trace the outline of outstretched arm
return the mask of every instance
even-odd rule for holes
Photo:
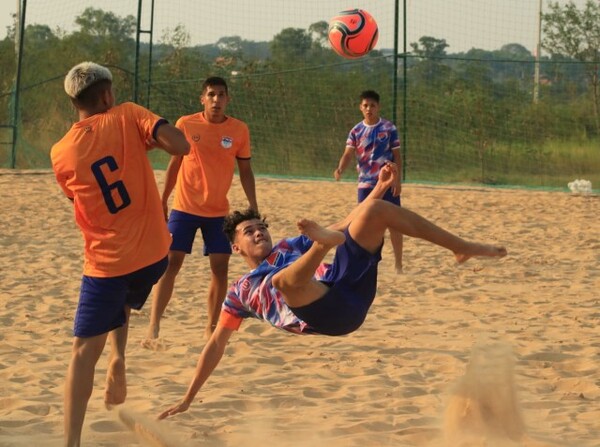
[[[159,415],[158,419],[164,419],[187,410],[193,401],[196,395],[221,360],[227,343],[234,330],[218,325],[208,341],[199,357],[196,368],[194,377],[184,397],[181,402],[164,411]]]

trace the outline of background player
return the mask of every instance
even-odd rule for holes
[[[390,121],[380,116],[380,95],[371,89],[361,92],[359,108],[363,116],[363,120],[357,124],[350,130],[346,143],[346,147],[334,173],[334,178],[339,181],[344,171],[354,158],[356,159],[358,175],[358,202],[365,200],[373,189],[377,181],[381,168],[388,162],[394,162],[398,168],[398,175],[396,181],[384,195],[382,199],[399,206],[401,205],[401,190],[402,158],[400,152],[400,141],[396,126]],[[401,233],[390,230],[390,236],[395,258],[395,267],[397,272],[402,272],[403,246],[403,238]]]
[[[207,300],[207,310],[208,320],[205,332],[206,338],[210,337],[219,317],[220,308],[227,290],[228,266],[231,250],[230,244],[222,230],[224,218],[229,212],[228,192],[232,183],[236,162],[241,184],[251,208],[258,211],[255,188],[255,180],[250,161],[251,154],[249,130],[245,123],[225,114],[230,98],[226,81],[219,77],[210,77],[203,82],[200,99],[204,111],[181,117],[175,125],[183,131],[191,145],[190,155],[186,156],[173,156],[168,165],[162,199],[166,216],[170,193],[175,189],[175,196],[168,224],[173,240],[169,253],[169,266],[157,285],[153,299],[151,316],[145,344],[159,336],[161,318],[172,296],[176,278],[183,264],[186,255],[191,253],[196,231],[201,230],[204,242],[204,254],[208,255],[211,274]]]

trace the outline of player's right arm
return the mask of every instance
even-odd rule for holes
[[[176,414],[184,412],[189,408],[196,395],[219,363],[224,353],[225,348],[230,337],[234,330],[220,325],[219,324],[208,341],[199,357],[194,376],[182,401],[166,410],[161,413],[158,418],[163,419]]]
[[[165,122],[156,129],[155,139],[159,146],[161,148],[173,156],[180,156],[187,155],[190,149],[190,145],[182,131],[170,124]]]
[[[353,147],[347,146],[342,156],[339,161],[338,166],[334,172],[334,177],[337,182],[341,179],[342,174],[352,160],[355,154],[355,150]]]

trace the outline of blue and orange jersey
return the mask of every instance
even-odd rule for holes
[[[393,150],[400,150],[400,142],[397,129],[391,121],[381,118],[377,124],[373,125],[367,125],[362,121],[356,125],[350,130],[346,143],[346,147],[352,147],[356,152],[359,188],[372,188],[376,185],[380,171],[387,161],[394,161]]]
[[[216,124],[207,121],[202,112],[182,117],[177,121],[176,125],[185,135],[190,145],[190,153],[184,157],[178,174],[173,205],[173,209],[204,217],[219,217],[227,215],[229,211],[229,204],[227,196],[232,183],[236,163],[236,159],[250,159],[251,155],[249,129],[245,123],[237,119],[228,116],[224,122]]]
[[[314,332],[309,325],[295,315],[286,304],[281,293],[272,284],[273,275],[296,260],[311,247],[313,242],[305,236],[300,236],[295,238],[283,239],[274,246],[269,256],[256,268],[243,276],[231,286],[224,301],[220,317],[219,324],[234,330],[238,329],[243,319],[248,318],[255,318],[267,321],[273,326],[293,333],[306,334]],[[330,264],[323,263],[316,272],[314,278],[320,280],[326,277],[330,267]]]
[[[125,103],[114,107],[103,113],[97,114],[75,123],[62,139],[53,146],[51,152],[52,165],[57,181],[64,192],[74,203],[75,220],[81,231],[84,239],[84,275],[98,277],[113,277],[127,274],[154,263],[167,256],[171,240],[165,221],[162,205],[155,178],[147,156],[148,141],[155,136],[156,128],[166,121],[144,108],[132,103]]]

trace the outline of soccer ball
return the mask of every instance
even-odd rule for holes
[[[363,56],[373,49],[377,42],[378,38],[378,25],[374,19],[367,11],[360,9],[343,10],[329,21],[328,35],[329,41],[334,51],[341,56],[350,59],[358,58]]]

